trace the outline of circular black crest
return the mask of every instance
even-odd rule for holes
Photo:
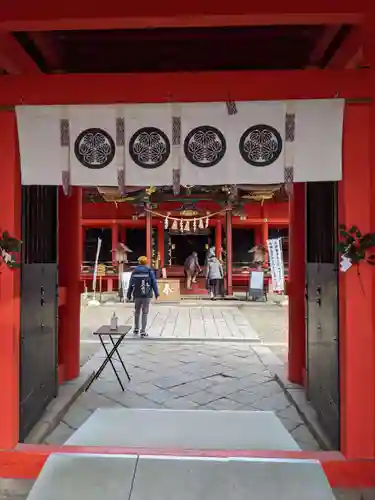
[[[200,126],[191,130],[186,137],[184,143],[184,151],[185,155],[190,162],[196,166],[204,168],[211,167],[219,163],[225,155],[227,146],[225,138],[221,131],[214,127],[210,126]]]
[[[153,169],[159,167],[165,163],[170,156],[171,148],[169,139],[163,131],[154,127],[144,127],[135,132],[131,138],[129,144],[129,153],[134,162],[139,166],[143,168]]]
[[[274,128],[268,125],[262,125],[255,125],[247,129],[243,134],[239,142],[239,150],[244,161],[253,166],[258,167],[263,167],[268,166],[275,162],[281,154],[282,148],[282,139],[280,133]]]
[[[105,130],[98,128],[90,128],[81,132],[76,139],[74,147],[75,156],[80,163],[86,167],[92,169],[100,169],[104,168],[110,164],[114,158],[116,150],[115,144],[112,138]]]

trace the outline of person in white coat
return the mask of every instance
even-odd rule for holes
[[[206,278],[211,299],[215,300],[220,293],[221,283],[224,276],[223,267],[220,261],[216,257],[214,253],[211,253],[208,259],[206,270]]]

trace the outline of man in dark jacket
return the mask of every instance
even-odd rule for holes
[[[129,284],[127,295],[129,301],[133,296],[135,304],[134,327],[133,333],[136,335],[140,333],[141,337],[145,337],[148,336],[146,332],[147,320],[150,301],[154,293],[156,300],[159,296],[158,287],[154,272],[152,270],[148,265],[147,257],[141,256],[138,260],[139,264],[132,273]],[[140,316],[142,310],[141,326],[141,330],[139,330]]]

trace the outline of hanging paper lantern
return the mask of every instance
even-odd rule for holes
[[[178,227],[177,220],[174,220],[172,226],[172,230],[175,231],[179,228]]]
[[[195,232],[197,228],[197,222],[195,218],[193,220],[193,231]]]
[[[186,221],[185,226],[185,231],[190,231],[190,221]]]
[[[184,230],[183,220],[181,218],[180,220],[180,232],[183,232]]]
[[[165,219],[165,221],[164,225],[165,229],[168,229],[168,221],[169,223],[168,215]]]
[[[204,229],[203,219],[200,219],[199,222],[199,229]]]
[[[206,217],[205,224],[205,228],[208,228],[209,224],[209,217]]]

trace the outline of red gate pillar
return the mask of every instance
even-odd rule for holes
[[[266,249],[267,247],[267,241],[269,238],[269,228],[268,219],[265,218],[262,223],[261,228],[261,237],[262,239],[261,244],[265,246]],[[265,261],[264,263],[266,267],[268,264],[268,253],[266,253],[265,256]]]
[[[305,301],[305,184],[295,182],[289,204],[289,262],[288,285],[289,311],[288,359],[288,377],[291,382],[302,385],[304,380],[306,362]]]
[[[19,438],[19,373],[20,367],[19,363],[20,337],[20,272],[10,270],[3,264],[0,270],[0,382],[1,401],[0,422],[0,449],[13,448],[18,442]],[[1,207],[0,214],[0,231],[8,231],[13,236],[21,239],[21,189],[15,113],[11,111],[0,111],[0,149],[2,153],[2,161],[0,192]]]
[[[126,243],[126,230],[125,226],[121,225],[120,228],[119,239],[120,237],[120,242],[124,244]]]
[[[264,243],[262,239],[262,226],[258,224],[259,225],[254,226],[254,244],[253,246],[265,244]]]
[[[111,232],[112,256],[112,263],[115,267],[116,265],[116,254],[117,246],[119,238],[119,227],[117,223],[113,223],[112,225]]]
[[[165,265],[165,261],[164,240],[164,232],[165,230],[163,221],[159,221],[158,223],[157,230],[158,245],[157,243],[158,252],[160,257],[160,266],[162,269]]]
[[[78,377],[80,370],[80,268],[81,249],[74,243],[81,240],[82,188],[74,187],[70,197],[64,195],[60,187],[59,192],[59,285],[65,299],[59,309],[59,351],[60,381],[67,381]]]
[[[151,266],[152,264],[152,215],[149,209],[147,209],[146,212],[146,256],[148,260],[149,265]]]
[[[216,222],[215,239],[215,243],[216,257],[220,259],[221,259],[222,253],[222,222],[219,218]]]
[[[81,265],[81,267],[85,259],[85,253],[86,235],[86,229],[85,227],[81,225],[81,258],[80,256]]]
[[[233,269],[232,268],[233,264],[232,245],[232,210],[231,206],[226,209],[226,254],[227,288],[227,295],[233,295],[232,274]]]
[[[375,331],[374,310],[375,288],[375,269],[362,261],[359,268],[360,276],[355,268],[351,268],[345,273],[339,273],[339,304],[340,382],[341,451],[349,458],[375,458]],[[345,111],[343,152],[344,156],[343,171],[343,180],[339,185],[339,222],[348,226],[356,225],[363,234],[375,231],[375,206],[374,202],[375,188],[375,156],[373,150],[375,123],[375,105],[371,104],[347,104]]]

